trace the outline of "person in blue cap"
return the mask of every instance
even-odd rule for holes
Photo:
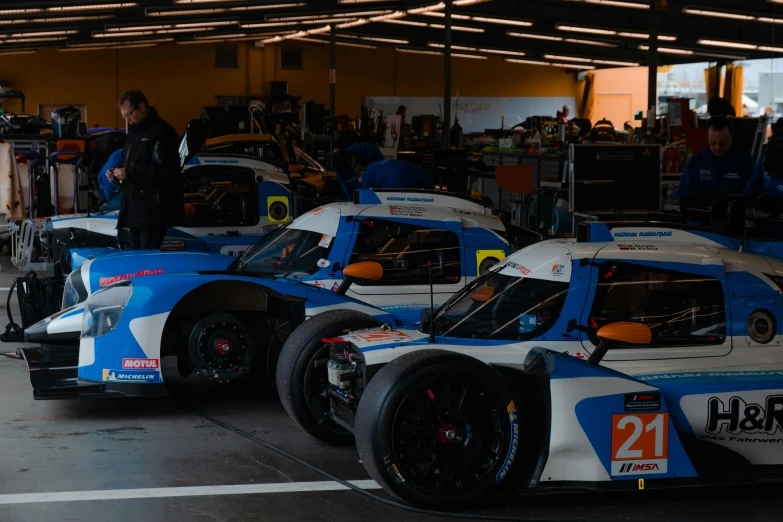
[[[375,144],[368,142],[363,142],[338,151],[334,154],[333,164],[336,175],[344,191],[348,201],[352,200],[354,190],[360,187],[360,179],[362,174],[367,167],[374,163],[384,161],[385,158],[380,150]]]
[[[727,116],[713,116],[708,122],[708,148],[691,158],[688,162],[682,174],[676,196],[679,200],[681,209],[685,214],[687,209],[708,206],[720,196],[737,195],[741,194],[753,172],[754,162],[750,154],[732,146],[733,125]]]

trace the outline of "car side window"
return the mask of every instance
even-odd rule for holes
[[[456,233],[439,229],[411,225],[394,221],[372,218],[361,220],[355,245],[349,262],[374,261],[380,263],[384,269],[383,278],[378,281],[363,283],[372,286],[403,284],[408,285],[429,285],[429,263],[432,263],[432,284],[457,284],[461,278],[461,251],[459,237]],[[357,281],[356,285],[364,284]]]
[[[650,327],[652,334],[651,347],[708,345],[724,343],[726,334],[726,319],[724,293],[722,283],[715,278],[636,264],[613,261],[608,261],[600,264],[596,293],[590,313],[590,325],[597,329],[607,324],[624,321],[640,322]]]

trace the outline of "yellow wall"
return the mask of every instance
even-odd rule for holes
[[[644,67],[608,69],[592,71],[595,75],[595,82],[594,87],[596,95],[596,102],[594,106],[593,119],[593,124],[605,117],[611,120],[616,129],[622,129],[625,122],[630,121],[635,125],[639,123],[633,121],[634,113],[641,110],[646,116],[646,111],[648,87],[648,69]]]
[[[132,49],[68,52],[44,49],[33,55],[0,55],[0,80],[27,94],[27,112],[36,112],[38,104],[55,103],[87,103],[89,126],[122,126],[116,106],[118,95],[129,88],[142,89],[159,112],[182,133],[190,120],[199,116],[201,107],[216,104],[218,95],[231,96],[265,94],[270,80],[288,81],[290,95],[303,95],[302,102],[312,100],[329,104],[329,47],[325,45],[297,42],[286,44],[303,47],[303,70],[281,70],[278,46],[270,45],[258,50],[249,42],[240,42],[237,69],[218,69],[214,67],[214,44],[176,45]],[[365,96],[443,96],[443,57],[401,53],[388,45],[376,50],[341,46],[337,50],[337,113],[356,117]],[[487,60],[453,59],[453,96],[459,89],[460,96],[575,96],[577,86],[574,75],[559,68],[506,63],[498,56]],[[4,106],[10,112],[21,110],[18,103],[9,101]]]

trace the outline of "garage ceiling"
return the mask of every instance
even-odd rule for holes
[[[377,0],[29,0],[16,2],[4,0],[0,6],[0,54],[31,52],[41,46],[54,46],[63,51],[151,46],[175,42],[179,44],[247,40],[269,42],[305,40],[327,44],[330,25],[336,25],[338,44],[366,47],[392,43],[400,52],[441,53],[443,45],[445,3],[434,0],[387,1]],[[509,61],[550,64],[576,70],[646,64],[652,6],[644,0],[454,0],[453,51],[457,58],[484,59],[489,56],[502,56]],[[783,55],[783,0],[704,0],[674,1],[654,0],[667,6],[660,14],[660,64],[766,58]]]

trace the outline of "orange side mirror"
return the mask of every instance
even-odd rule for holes
[[[606,325],[600,328],[596,334],[599,339],[608,341],[631,345],[647,345],[651,343],[652,337],[652,332],[648,326],[637,322],[619,322]]]
[[[374,281],[380,280],[383,276],[383,268],[380,263],[371,261],[364,261],[355,263],[348,266],[343,269],[343,274],[347,277],[358,279]]]

